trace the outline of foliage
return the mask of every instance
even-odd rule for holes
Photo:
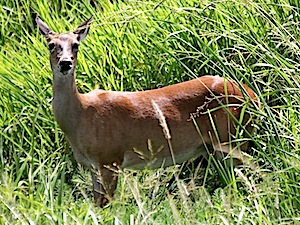
[[[299,74],[300,38],[299,22],[300,4],[295,0],[264,1],[260,0],[252,1],[226,0],[214,1],[179,0],[143,1],[132,0],[120,1],[74,1],[58,1],[0,0],[0,95],[0,224],[7,224],[208,224],[290,224],[299,223],[300,195],[299,108],[300,104],[299,89],[300,78]],[[213,167],[202,168],[195,178],[174,180],[181,167],[139,172],[122,171],[115,200],[105,209],[94,208],[91,193],[91,182],[88,172],[76,164],[62,133],[55,122],[51,110],[52,78],[48,57],[48,51],[43,38],[38,32],[34,20],[37,13],[54,31],[63,32],[73,29],[88,17],[95,17],[90,34],[80,47],[77,72],[78,90],[85,92],[97,88],[109,90],[140,90],[156,88],[183,81],[205,74],[219,75],[245,83],[255,90],[262,102],[262,110],[251,112],[257,116],[256,131],[252,138],[252,155],[260,166],[260,171],[240,171],[224,183],[220,183],[219,178]]]

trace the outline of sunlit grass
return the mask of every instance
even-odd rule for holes
[[[300,101],[299,50],[299,2],[282,0],[279,4],[272,1],[170,1],[116,1],[112,4],[108,1],[0,1],[0,96],[0,224],[198,224],[299,224],[300,195],[299,112]],[[56,32],[65,32],[73,29],[83,21],[93,15],[94,19],[89,36],[80,47],[77,72],[77,83],[80,91],[85,92],[97,88],[132,91],[156,88],[190,79],[197,76],[209,74],[222,76],[245,83],[257,93],[262,103],[262,110],[252,109],[251,113],[257,116],[256,131],[252,138],[251,154],[261,169],[256,173],[250,170],[243,170],[240,174],[230,171],[223,176],[232,175],[230,179],[220,181],[220,176],[213,168],[213,159],[191,179],[184,179],[179,167],[148,171],[122,171],[115,199],[104,209],[95,208],[92,200],[90,173],[76,164],[63,134],[55,122],[51,111],[52,91],[52,77],[47,48],[33,21],[37,13]],[[180,174],[180,181],[174,181],[174,175]]]

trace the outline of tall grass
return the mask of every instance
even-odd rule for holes
[[[12,1],[0,0],[0,95],[0,224],[293,224],[300,223],[300,194],[299,111],[300,101],[299,88],[300,78],[299,74],[300,38],[299,20],[300,6],[297,0],[259,1],[196,1],[192,0],[138,1],[133,0],[121,1],[32,1],[26,0]],[[257,116],[256,131],[252,138],[251,154],[260,166],[260,172],[238,171],[230,181],[220,184],[219,177],[213,168],[201,169],[195,178],[185,181],[170,182],[175,174],[179,173],[180,167],[140,172],[122,171],[115,200],[105,209],[94,208],[92,199],[89,173],[75,163],[68,145],[51,112],[52,78],[48,57],[48,50],[34,23],[36,13],[57,32],[64,32],[73,29],[85,19],[94,16],[90,34],[80,47],[77,71],[78,89],[83,93],[98,87],[108,90],[140,90],[156,88],[183,81],[205,74],[218,75],[246,83],[257,93],[262,103],[262,109],[251,111]]]

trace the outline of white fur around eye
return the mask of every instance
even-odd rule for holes
[[[51,52],[52,52],[56,49],[56,45],[54,43],[50,43],[49,42],[48,47],[50,51]]]
[[[78,51],[79,47],[79,42],[74,42],[72,45],[72,50],[74,51]]]

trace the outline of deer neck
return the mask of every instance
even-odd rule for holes
[[[53,90],[53,101],[52,103],[54,115],[57,122],[64,132],[68,134],[70,132],[75,131],[78,126],[80,116],[82,109],[80,99],[80,95],[77,88],[75,81],[75,70],[70,74],[66,75],[60,74],[55,74],[53,70],[54,77]]]

